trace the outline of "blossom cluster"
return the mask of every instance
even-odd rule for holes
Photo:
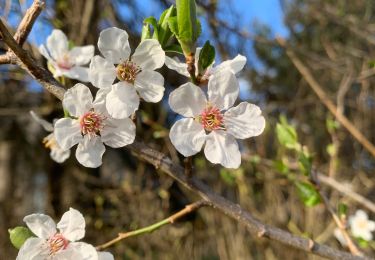
[[[129,44],[127,32],[115,27],[103,30],[100,34],[97,45],[101,55],[94,55],[94,46],[74,47],[70,50],[66,36],[59,30],[54,30],[47,40],[46,46],[42,45],[39,50],[46,58],[56,77],[64,76],[90,83],[98,89],[95,99],[86,85],[79,83],[66,91],[63,100],[63,107],[68,116],[58,120],[48,129],[51,133],[46,140],[46,146],[51,148],[51,157],[60,163],[69,156],[69,150],[78,143],[75,154],[78,162],[87,167],[99,167],[102,163],[102,157],[105,151],[105,145],[115,148],[123,147],[130,144],[134,141],[136,133],[135,125],[130,118],[139,108],[140,100],[155,103],[160,101],[164,94],[164,77],[156,70],[165,65],[169,68],[189,77],[187,64],[166,56],[159,42],[154,39],[143,40],[132,54]],[[172,143],[179,152],[186,157],[196,154],[204,147],[204,154],[210,162],[229,168],[239,168],[241,161],[241,153],[236,139],[244,139],[262,134],[265,126],[265,120],[258,106],[245,102],[235,105],[239,92],[239,86],[236,75],[246,65],[246,57],[239,55],[232,60],[225,61],[217,66],[211,65],[198,75],[201,82],[207,85],[207,89],[190,82],[184,84],[173,91],[169,97],[169,104],[172,110],[184,117],[173,124],[170,130],[169,136]],[[200,48],[196,52],[195,61],[198,68]],[[81,67],[88,62],[90,67]],[[41,119],[36,120],[41,123]]]
[[[113,255],[108,252],[99,252],[91,245],[84,242],[77,242],[85,236],[85,221],[83,215],[78,211],[72,208],[71,208],[65,213],[64,213],[60,221],[56,225],[52,218],[44,214],[32,214],[24,217],[24,221],[30,230],[35,236],[27,239],[21,247],[16,260],[34,260],[38,259],[55,260],[64,260],[68,259],[85,260],[114,260]]]

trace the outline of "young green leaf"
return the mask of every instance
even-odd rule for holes
[[[159,29],[158,23],[155,17],[151,16],[149,17],[144,19],[143,24],[146,25],[150,26],[151,24],[153,27],[153,34],[152,38],[154,39],[158,39]],[[142,32],[142,37],[143,35],[143,30]],[[150,34],[152,33],[150,32],[149,32]],[[149,28],[150,30],[150,27]]]
[[[347,205],[343,203],[339,203],[338,206],[338,215],[341,219],[345,219],[347,215],[348,206]]]
[[[199,24],[196,17],[196,7],[195,0],[176,0],[177,15],[178,31],[178,39],[180,43],[185,54],[186,55],[190,54],[193,50],[196,41],[199,35]]]
[[[144,23],[142,27],[141,40],[142,41],[144,41],[146,39],[150,39],[151,37],[151,32],[150,25],[148,23]]]
[[[168,25],[168,26],[171,31],[175,36],[178,40],[179,36],[179,32],[177,20],[177,17],[170,17],[167,19]]]
[[[287,148],[291,149],[295,149],[299,146],[298,143],[297,138],[297,134],[295,128],[290,125],[288,125],[277,123],[276,128],[276,132],[279,143]]]
[[[171,44],[173,45],[168,45],[165,49],[164,48],[165,52],[173,52],[179,54],[183,54],[183,52],[181,46],[177,44]]]
[[[206,69],[214,62],[215,56],[215,48],[211,45],[209,41],[206,41],[206,42],[202,48],[199,55],[198,66],[198,71],[200,75],[203,75]]]
[[[301,151],[299,154],[298,163],[299,161],[299,167],[301,171],[304,175],[309,176],[311,172],[312,166],[312,156],[306,151]]]
[[[15,248],[20,249],[27,239],[31,237],[35,237],[35,235],[27,228],[22,226],[18,226],[16,227],[8,230],[9,234],[10,240],[12,244]]]
[[[298,194],[301,200],[304,204],[306,206],[311,207],[316,205],[320,203],[321,202],[321,198],[319,194],[313,185],[307,182],[302,182],[296,181],[294,183],[297,189]]]
[[[158,33],[158,39],[162,47],[164,47],[168,42],[172,36],[172,33],[169,27],[168,23],[168,19],[171,17],[175,17],[176,15],[176,9],[172,4],[172,6],[164,11],[161,16],[158,23],[159,32]]]

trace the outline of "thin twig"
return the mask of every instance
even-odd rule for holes
[[[188,205],[183,209],[163,220],[143,228],[128,232],[119,233],[117,237],[103,244],[96,247],[97,250],[103,250],[126,238],[135,236],[147,233],[151,233],[165,225],[174,223],[179,219],[205,206],[209,206],[210,205],[209,201],[201,200],[194,203]]]
[[[281,46],[285,48],[288,56],[297,69],[301,74],[313,90],[317,95],[321,101],[335,117],[348,131],[367,151],[369,151],[372,156],[375,157],[375,146],[354,126],[344,115],[339,112],[337,108],[324,91],[323,89],[313,76],[310,71],[295,54],[293,50],[289,47],[287,45],[283,39],[277,38],[278,42]]]

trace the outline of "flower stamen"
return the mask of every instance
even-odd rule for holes
[[[56,233],[53,237],[49,238],[48,241],[49,255],[53,255],[59,251],[63,250],[67,248],[69,244],[69,242],[62,234]]]
[[[138,66],[133,62],[129,60],[126,61],[118,65],[117,66],[116,70],[117,74],[117,78],[122,81],[125,81],[129,83],[134,84],[137,74],[138,74],[142,71],[140,67]]]
[[[225,130],[225,127],[223,123],[224,119],[223,115],[218,108],[213,106],[209,103],[204,110],[200,115],[199,117],[199,121],[202,125],[206,131],[210,131],[217,130],[222,129],[220,130]]]
[[[99,135],[101,130],[104,128],[104,122],[106,118],[106,117],[100,114],[95,112],[91,109],[90,111],[84,114],[80,119],[80,123],[81,131],[82,135],[87,135],[87,133],[90,137],[94,137]]]
[[[70,60],[70,58],[68,54],[64,54],[61,58],[57,60],[57,66],[61,69],[66,70],[70,70],[73,66],[73,65]]]

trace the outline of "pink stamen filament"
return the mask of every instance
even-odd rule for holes
[[[63,58],[58,59],[57,62],[57,66],[61,69],[68,70],[72,68],[73,66],[72,61],[71,63],[70,58],[68,54],[66,54],[61,57]]]
[[[223,115],[218,108],[215,107],[211,105],[207,105],[207,106],[204,111],[203,111],[199,117],[199,120],[202,125],[206,131],[211,131],[220,129],[225,130],[225,127],[223,123],[224,119]]]
[[[105,116],[104,116],[93,111],[90,111],[86,113],[80,118],[80,124],[82,136],[83,135],[89,134],[88,135],[93,137],[99,135],[101,130],[103,129],[104,125]]]
[[[62,234],[56,233],[54,236],[48,239],[49,254],[52,255],[58,252],[59,251],[64,250],[68,247],[69,243],[69,242]]]

